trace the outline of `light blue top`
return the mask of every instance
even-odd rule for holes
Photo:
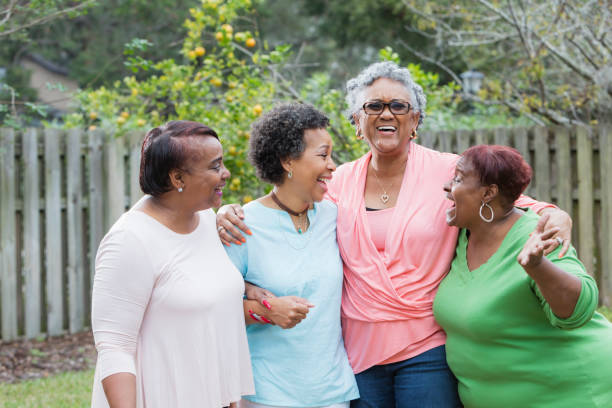
[[[298,234],[289,215],[284,211],[266,207],[255,200],[244,206],[245,220],[253,235],[247,236],[245,244],[226,247],[227,254],[247,281],[269,290],[279,297],[291,295],[305,298],[315,305],[304,320],[291,329],[283,329],[277,326],[253,324],[247,327],[247,332],[254,376],[256,395],[245,397],[251,401],[263,404],[290,407],[306,407],[321,406],[348,401],[359,397],[357,386],[343,343],[340,319],[340,310],[343,278],[342,263],[336,239],[337,207],[327,200],[315,204],[314,208],[308,211],[310,226],[304,234]]]

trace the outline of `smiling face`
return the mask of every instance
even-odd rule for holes
[[[221,144],[216,138],[209,136],[205,137],[189,137],[189,148],[188,159],[180,175],[183,191],[183,199],[190,201],[196,210],[202,210],[214,207],[220,207],[222,200],[222,188],[226,185],[226,180],[230,177],[230,173],[225,167],[223,163],[223,153]]]
[[[479,211],[480,206],[487,190],[486,186],[481,185],[479,177],[471,163],[461,157],[456,166],[454,178],[444,185],[444,190],[449,200],[453,201],[454,206],[447,210],[446,219],[447,224],[461,228],[468,228],[475,222],[480,222]]]
[[[308,129],[304,131],[304,135],[305,149],[299,158],[287,160],[284,165],[287,170],[291,170],[293,174],[291,178],[286,178],[285,182],[306,202],[321,201],[327,190],[326,182],[332,178],[332,173],[336,168],[331,156],[332,150],[332,140],[327,130],[321,128],[319,129]]]
[[[392,114],[387,105],[380,114],[366,114],[362,108],[356,115],[355,120],[358,129],[366,139],[372,151],[381,154],[395,154],[405,151],[418,124],[419,114],[412,107],[406,115]],[[411,93],[402,83],[386,78],[379,78],[364,90],[362,99],[364,103],[376,101],[386,103],[394,101],[402,101],[413,105]]]

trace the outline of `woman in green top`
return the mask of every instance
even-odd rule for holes
[[[593,279],[586,272],[572,247],[564,257],[559,257],[559,248],[544,257],[544,250],[553,244],[554,229],[544,230],[545,217],[513,207],[513,203],[531,180],[531,169],[516,150],[508,147],[479,145],[468,149],[457,164],[455,176],[444,188],[448,198],[455,203],[447,212],[447,223],[462,228],[450,272],[440,285],[434,304],[434,315],[447,334],[446,348],[448,364],[458,379],[460,397],[465,407],[612,407],[612,325],[601,315],[595,312],[599,292]]]

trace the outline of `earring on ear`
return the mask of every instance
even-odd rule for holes
[[[182,193],[183,191],[183,187],[180,187],[177,189],[179,193]]]
[[[357,128],[356,131],[356,136],[357,140],[363,140],[363,137],[359,128]]]
[[[412,131],[411,136],[411,140],[416,139],[418,137],[416,129]]]
[[[293,174],[292,170],[290,170],[287,175],[287,176],[290,180],[293,176]]]

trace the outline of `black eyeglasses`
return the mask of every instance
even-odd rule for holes
[[[372,101],[364,103],[363,107],[362,107],[366,114],[372,115],[376,115],[381,114],[384,110],[387,105],[391,113],[397,115],[402,115],[406,114],[411,110],[411,106],[408,102],[400,101],[392,101],[387,103],[380,101]]]

